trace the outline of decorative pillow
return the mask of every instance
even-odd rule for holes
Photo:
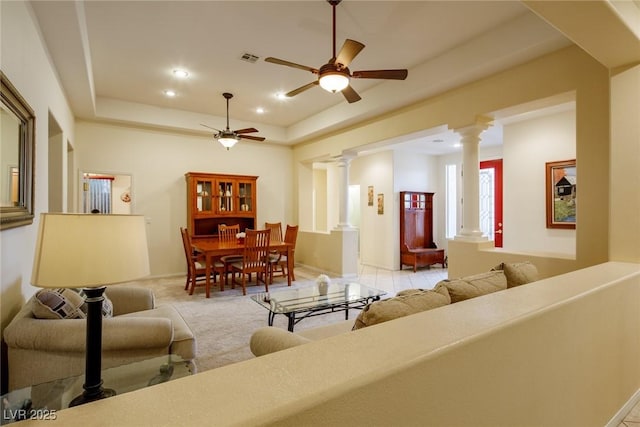
[[[37,292],[32,299],[32,312],[34,317],[42,319],[65,319],[86,318],[87,310],[87,306],[85,301],[86,295],[81,289],[65,288],[54,288],[52,289],[43,289]],[[113,313],[113,304],[105,295],[102,305],[102,311],[103,317],[112,317]]]
[[[85,318],[86,314],[82,307],[85,303],[84,296],[79,293],[77,289],[58,288],[60,289],[44,289],[37,292],[32,301],[32,312],[36,318],[45,319],[66,319]]]
[[[503,271],[490,271],[488,272],[453,280],[444,280],[438,283],[437,287],[442,286],[446,287],[449,292],[451,298],[451,302],[454,303],[479,296],[498,291],[503,290],[507,288],[507,282],[506,277]]]
[[[538,271],[535,265],[528,261],[513,263],[502,263],[494,268],[494,270],[503,270],[507,280],[507,287],[510,288],[533,282],[538,280]]]
[[[451,303],[447,288],[441,287],[433,290],[426,290],[414,289],[402,291],[399,296],[384,300],[374,302],[366,306],[360,313],[357,318],[353,327],[354,330],[362,328],[420,312],[447,305]]]

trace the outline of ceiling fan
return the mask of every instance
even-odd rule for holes
[[[226,129],[222,130],[217,129],[201,123],[201,125],[218,132],[213,136],[219,142],[228,150],[236,144],[241,139],[245,139],[259,141],[264,141],[265,137],[246,135],[244,134],[259,132],[256,128],[247,128],[231,131],[229,125],[229,100],[234,96],[230,93],[226,92],[222,94],[227,103],[227,120]]]
[[[339,52],[336,56],[336,7],[342,0],[326,0],[332,6],[333,18],[333,57],[325,64],[318,69],[271,57],[264,58],[266,62],[283,65],[308,71],[319,76],[317,80],[286,93],[285,96],[292,97],[314,86],[319,85],[329,92],[341,92],[349,103],[358,102],[361,98],[350,85],[350,78],[381,79],[404,80],[408,74],[407,69],[379,70],[355,71],[353,73],[349,70],[348,66],[365,45],[361,43],[347,38]]]

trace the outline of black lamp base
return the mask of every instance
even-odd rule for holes
[[[76,397],[70,402],[69,407],[73,407],[98,400],[110,397],[117,395],[116,394],[115,390],[106,388],[106,389],[101,388],[99,392],[94,394],[88,393],[86,391],[82,394]]]
[[[83,288],[86,295],[85,300],[87,304],[86,350],[84,391],[82,395],[76,397],[71,401],[69,406],[71,407],[117,395],[115,391],[111,389],[104,389],[101,377],[102,337],[102,303],[104,299],[103,294],[105,286],[94,288]]]

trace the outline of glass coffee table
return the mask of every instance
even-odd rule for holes
[[[269,311],[268,318],[268,325],[273,327],[273,320],[277,314],[285,315],[288,319],[288,330],[293,332],[295,324],[306,318],[334,312],[344,311],[346,321],[349,317],[349,309],[362,309],[369,303],[380,299],[386,292],[378,289],[372,288],[356,283],[329,284],[321,290],[318,285],[297,289],[293,289],[267,293],[261,293],[251,296],[251,299]]]
[[[58,411],[69,407],[70,400],[83,393],[84,373],[82,375],[56,380],[11,391],[1,397],[1,410],[0,425],[8,424],[17,421],[28,419],[48,420],[55,419]],[[115,390],[117,394],[121,394],[193,374],[191,362],[186,361],[175,355],[167,355],[109,368],[102,370],[103,387]]]

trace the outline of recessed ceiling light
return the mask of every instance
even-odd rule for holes
[[[172,90],[165,90],[164,93],[167,97],[174,97],[176,96],[176,92]]]
[[[256,107],[256,111],[258,114],[262,114],[266,111],[261,107],[258,107],[257,109]]]
[[[173,72],[174,76],[178,78],[186,78],[190,75],[189,74],[186,70],[180,69],[174,69]]]
[[[287,97],[285,93],[283,92],[279,92],[275,94],[276,98],[282,100],[287,99]]]

